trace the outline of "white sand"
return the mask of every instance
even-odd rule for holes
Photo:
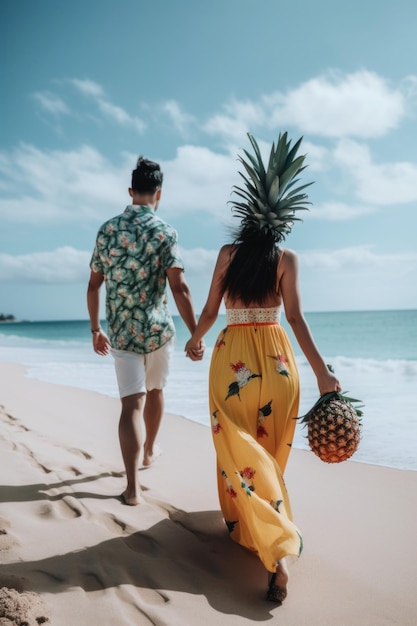
[[[124,506],[117,497],[125,488],[117,435],[119,401],[98,394],[24,378],[24,367],[0,363],[0,588],[0,626],[20,624],[62,626],[88,625],[233,626],[272,620],[281,626],[417,626],[417,544],[415,537],[417,510],[417,473],[349,462],[333,466],[325,465],[310,452],[293,450],[285,476],[297,524],[303,532],[305,546],[301,559],[290,567],[289,597],[279,609],[265,601],[266,574],[257,558],[230,541],[218,507],[215,474],[215,458],[209,429],[177,416],[165,414],[159,440],[163,453],[152,468],[139,472],[148,503],[135,507]]]

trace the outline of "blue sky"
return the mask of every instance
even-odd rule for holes
[[[237,155],[249,146],[246,134],[251,131],[265,151],[284,129],[294,140],[303,135],[302,152],[307,154],[304,182],[315,181],[308,190],[312,206],[285,242],[299,254],[302,297],[305,311],[417,308],[417,151],[417,46],[416,42],[417,4],[411,0],[347,3],[325,1],[233,0],[156,0],[146,3],[139,0],[73,0],[70,4],[53,0],[4,0],[0,5],[0,43],[2,82],[0,129],[0,312],[31,320],[87,319],[85,295],[91,253],[99,225],[126,207],[131,173],[139,153],[161,162],[165,176],[160,215],[176,227],[197,311],[203,307],[219,247],[228,240],[231,188],[239,181]]]

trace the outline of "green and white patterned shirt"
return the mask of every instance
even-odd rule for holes
[[[91,269],[104,275],[106,287],[106,313],[109,339],[113,348],[144,354],[152,352],[160,348],[175,335],[175,327],[168,307],[166,285],[166,270],[173,268],[185,269],[178,248],[176,230],[156,215],[152,207],[129,205],[123,213],[109,220],[100,227],[90,265]]]

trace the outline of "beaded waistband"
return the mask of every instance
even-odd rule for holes
[[[253,323],[260,324],[265,323],[267,324],[280,323],[280,307],[270,307],[268,308],[259,308],[237,309],[226,309],[226,321],[228,326],[233,325],[251,324]]]

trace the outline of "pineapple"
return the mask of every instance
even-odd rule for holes
[[[291,140],[287,140],[287,132],[279,135],[277,146],[273,143],[270,154],[268,167],[265,169],[257,142],[249,132],[248,136],[254,150],[255,156],[244,150],[247,160],[239,156],[238,159],[245,168],[247,176],[239,172],[245,183],[245,189],[234,185],[233,192],[244,201],[232,201],[232,210],[242,218],[239,232],[241,236],[253,230],[269,231],[277,242],[284,240],[291,230],[294,221],[302,221],[294,214],[300,210],[307,210],[307,195],[301,192],[312,182],[294,187],[298,181],[296,177],[307,166],[303,165],[306,156],[296,156],[302,140],[301,137],[291,149]]]
[[[355,407],[350,403],[359,401],[336,392],[331,392],[322,396],[310,411],[301,418],[301,422],[308,427],[307,437],[311,450],[323,461],[329,463],[338,463],[349,459],[357,450],[360,442],[362,425],[360,419],[362,412],[359,407]]]

